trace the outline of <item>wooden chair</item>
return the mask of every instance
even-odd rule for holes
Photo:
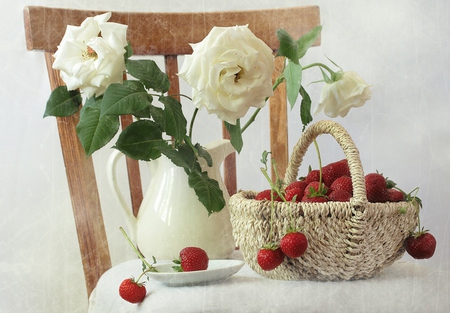
[[[182,13],[145,13],[113,12],[111,21],[129,25],[127,36],[136,55],[162,55],[165,59],[166,71],[171,81],[170,94],[178,94],[179,89],[177,56],[192,53],[189,43],[199,42],[207,35],[213,26],[231,26],[248,24],[252,31],[275,51],[279,47],[275,31],[279,28],[285,28],[294,38],[298,38],[320,23],[319,8],[315,6],[249,11]],[[80,116],[76,115],[65,118],[57,118],[58,127],[80,248],[84,270],[88,296],[95,287],[100,276],[111,267],[111,263],[92,160],[86,157],[74,129]],[[87,17],[100,14],[105,12],[30,6],[24,8],[24,18],[27,50],[43,50],[51,87],[53,89],[63,84],[58,72],[52,69],[53,55],[64,34],[67,25],[79,25]],[[277,162],[280,174],[284,175],[288,159],[287,116],[286,94],[284,88],[278,88],[275,94],[270,100],[270,129],[271,150]],[[135,215],[142,199],[142,189],[137,161],[127,159],[132,206]],[[224,180],[231,195],[237,191],[235,155],[231,155],[224,161]],[[123,117],[122,128],[130,123],[131,117]],[[283,65],[279,61],[276,65],[277,76]]]

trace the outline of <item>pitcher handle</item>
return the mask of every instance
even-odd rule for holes
[[[113,194],[118,202],[119,202],[127,222],[128,228],[130,233],[129,236],[132,241],[136,242],[136,234],[137,220],[129,206],[125,200],[117,182],[117,163],[124,154],[118,150],[114,150],[108,159],[107,166],[107,174],[108,182]]]

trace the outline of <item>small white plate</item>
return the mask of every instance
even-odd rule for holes
[[[175,272],[172,267],[175,264],[156,264],[154,265],[159,272],[149,272],[148,276],[152,279],[156,280],[170,286],[175,287],[184,286],[201,285],[215,283],[219,282],[238,272],[244,266],[244,261],[238,260],[209,260],[208,270],[185,272]]]

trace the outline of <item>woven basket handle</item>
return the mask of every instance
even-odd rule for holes
[[[326,120],[322,120],[312,125],[304,132],[295,146],[292,153],[285,176],[286,185],[296,180],[297,180],[298,171],[304,156],[308,148],[319,135],[324,134],[329,134],[333,136],[343,150],[347,160],[352,179],[353,189],[353,197],[351,200],[352,205],[359,206],[367,202],[364,175],[358,150],[348,132],[339,124],[335,122]]]

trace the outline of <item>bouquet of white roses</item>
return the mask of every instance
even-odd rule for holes
[[[239,153],[243,147],[242,132],[251,124],[274,90],[282,83],[286,84],[288,99],[292,108],[301,94],[300,114],[304,127],[312,121],[310,98],[302,84],[302,70],[313,67],[320,67],[326,83],[316,112],[322,110],[333,118],[338,115],[345,116],[351,107],[361,106],[370,96],[369,86],[354,72],[333,71],[320,62],[303,67],[299,62],[321,33],[321,25],[295,41],[283,28],[277,31],[280,46],[275,56],[270,48],[250,31],[247,26],[223,27],[214,27],[204,41],[192,45],[193,53],[187,56],[179,74],[193,88],[192,101],[196,108],[189,127],[177,95],[167,95],[170,83],[167,75],[151,60],[131,58],[133,52],[126,39],[127,25],[108,22],[111,12],[100,15],[88,18],[79,26],[68,26],[66,32],[56,53],[53,68],[60,70],[61,77],[66,84],[53,90],[48,101],[44,116],[70,116],[80,111],[80,120],[76,130],[87,156],[109,143],[119,130],[121,115],[133,115],[134,121],[120,133],[114,147],[133,159],[149,161],[159,158],[163,153],[176,165],[184,168],[188,176],[189,184],[210,213],[219,211],[226,205],[218,183],[201,170],[198,160],[203,157],[210,166],[212,161],[207,151],[203,149],[201,144],[192,142],[192,130],[197,110],[205,108],[224,122],[230,134],[232,144]],[[273,86],[271,80],[275,57],[285,58],[285,67]],[[257,108],[246,124],[241,127],[240,119],[246,115],[250,107]],[[124,72],[131,77],[123,81]]]

